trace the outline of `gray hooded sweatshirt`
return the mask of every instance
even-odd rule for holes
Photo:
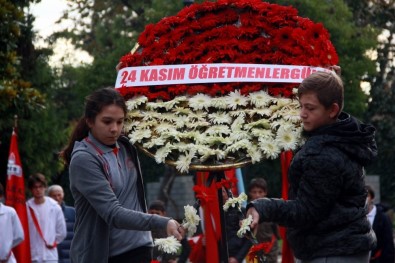
[[[101,263],[107,263],[109,257],[143,246],[153,246],[150,230],[166,228],[169,218],[147,214],[143,183],[139,162],[135,148],[129,143],[127,137],[120,137],[115,149],[102,144],[90,134],[83,140],[75,143],[69,168],[70,180],[70,189],[75,200],[76,218],[74,229],[75,234],[71,246],[71,262],[78,263],[90,262]]]

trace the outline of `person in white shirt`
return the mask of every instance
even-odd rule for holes
[[[0,263],[15,263],[17,262],[12,252],[12,249],[19,244],[24,240],[24,234],[21,222],[20,221],[14,208],[5,205],[0,202],[0,259]],[[2,199],[4,195],[4,189],[0,182],[0,199]]]
[[[57,245],[64,240],[67,234],[64,216],[60,206],[56,201],[49,197],[45,196],[47,184],[44,174],[37,173],[30,176],[28,182],[28,187],[31,192],[33,197],[27,201],[27,205],[31,251],[32,263],[58,263],[58,258]]]

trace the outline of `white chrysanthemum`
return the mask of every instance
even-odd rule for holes
[[[208,115],[209,120],[214,124],[230,124],[232,120],[232,118],[225,112],[216,112]]]
[[[258,115],[262,117],[269,117],[271,116],[273,112],[269,108],[265,108],[263,109],[253,109],[248,112],[251,118],[252,117],[255,115]]]
[[[174,149],[178,150],[180,152],[186,153],[192,151],[192,150],[195,151],[195,149],[196,145],[194,144],[182,142],[177,142],[179,143],[174,143],[173,145]]]
[[[133,111],[128,111],[127,113],[127,117],[130,118],[142,118],[143,116],[142,112],[139,110],[131,110]]]
[[[186,127],[190,129],[196,129],[204,127],[209,127],[211,124],[207,121],[198,121],[194,122],[189,122],[185,123]]]
[[[283,107],[290,105],[293,101],[292,99],[286,98],[278,98],[277,103],[278,106]]]
[[[282,130],[277,133],[277,135],[276,140],[279,146],[279,147],[284,148],[282,149],[286,151],[289,150],[295,150],[298,144],[298,134],[295,132],[291,130]]]
[[[242,95],[241,95],[239,90],[234,90],[236,91],[231,92],[226,96],[226,100],[227,106],[229,109],[235,110],[239,107],[245,107],[248,103],[248,98]]]
[[[204,110],[202,109],[208,110],[208,109],[211,105],[211,97],[205,94],[198,93],[198,94],[194,96],[189,99],[189,107],[190,107],[195,110]]]
[[[238,116],[233,122],[231,125],[231,130],[233,131],[237,131],[242,129],[245,122],[245,116]]]
[[[189,171],[189,167],[192,161],[192,160],[195,156],[195,150],[192,150],[185,155],[180,154],[178,159],[175,163],[176,167],[176,169],[182,173],[185,173]]]
[[[296,129],[295,128],[295,126],[291,123],[287,122],[283,120],[279,120],[278,123],[279,125],[277,127],[277,133],[283,131],[287,131]]]
[[[185,215],[185,219],[183,221],[182,226],[186,229],[187,229],[188,236],[190,237],[194,235],[197,229],[197,225],[198,225],[200,220],[201,220],[198,214],[197,215],[197,211],[193,206],[187,205],[188,206],[184,206]]]
[[[157,124],[159,123],[155,120],[151,120],[153,121],[149,121],[141,122],[138,127],[140,129],[150,128],[151,127],[159,125]]]
[[[262,138],[263,139],[267,140],[268,139],[274,139],[274,135],[275,136],[271,129],[267,129],[253,128],[252,130],[251,128],[251,133],[253,136],[258,138],[258,140]]]
[[[244,110],[240,109],[240,110],[229,111],[229,115],[234,118],[241,117],[245,118],[246,114],[246,112],[249,110]]]
[[[260,119],[260,120],[243,125],[246,130],[249,130],[253,128],[258,128],[269,129],[270,127],[270,122],[268,120],[264,119]]]
[[[251,146],[251,142],[248,140],[244,140],[246,139],[233,143],[235,144],[230,145],[226,150],[227,153],[230,152],[234,153],[241,150],[242,149],[247,149]]]
[[[226,99],[223,97],[216,97],[211,99],[211,106],[217,109],[223,110],[227,108],[227,106]]]
[[[192,113],[191,109],[182,107],[177,107],[171,111],[175,113],[173,114],[180,115],[188,115]]]
[[[130,111],[136,109],[141,105],[147,102],[148,100],[149,99],[145,96],[139,96],[141,95],[137,96],[136,96],[131,99],[127,101],[126,100],[126,104],[128,111]]]
[[[263,153],[265,154],[266,158],[274,159],[278,157],[278,156],[281,152],[281,150],[275,142],[271,141],[265,141],[263,142],[259,142],[259,146]]]
[[[179,134],[180,136],[181,132],[179,132],[175,129],[170,130],[164,131],[161,134],[162,137],[174,140],[175,141],[180,141]]]
[[[176,128],[180,130],[184,127],[185,127],[185,126],[187,122],[187,116],[182,115],[180,116],[175,117],[173,121]]]
[[[144,121],[148,121],[158,119],[160,119],[161,113],[153,111],[146,111],[142,113],[143,115],[143,119]]]
[[[210,135],[222,135],[220,134],[227,135],[231,133],[231,132],[229,127],[225,125],[214,125],[210,127],[205,131],[205,134]]]
[[[298,95],[298,89],[297,88],[293,88],[292,90],[292,94],[296,95],[297,93]]]
[[[213,145],[217,146],[220,145],[228,145],[232,143],[232,142],[228,137],[216,136],[208,136],[203,139],[205,140],[202,140],[202,144]]]
[[[159,125],[155,127],[155,131],[160,134],[166,132],[171,131],[173,131],[171,132],[176,131],[175,127],[173,127],[175,126],[168,123],[160,123]]]
[[[137,142],[142,142],[143,139],[146,139],[151,137],[151,130],[147,129],[136,129],[128,135],[129,139],[129,141],[133,144],[135,144]]]
[[[159,146],[163,146],[165,144],[166,140],[164,138],[160,137],[153,138],[153,137],[147,142],[143,143],[143,147],[148,149]]]
[[[243,140],[244,139],[249,140],[251,139],[251,135],[247,132],[242,130],[236,130],[232,131],[232,132],[229,137],[230,140],[235,141]]]
[[[293,123],[297,123],[301,121],[300,114],[300,110],[298,109],[291,109],[284,113],[283,116],[284,119]]]
[[[201,111],[197,111],[195,112],[191,112],[188,117],[188,121],[192,122],[195,121],[205,121],[207,116],[207,112]]]
[[[180,101],[175,99],[169,101],[163,102],[163,107],[167,110],[169,111],[170,110],[174,108],[175,106],[175,105],[179,104]]]
[[[160,101],[156,101],[158,102],[147,102],[145,106],[146,109],[149,110],[154,111],[163,107],[163,103]]]
[[[173,148],[173,146],[169,143],[168,142],[165,146],[158,149],[155,154],[155,159],[157,163],[164,163],[166,158],[171,152]]]
[[[251,145],[251,147],[247,148],[247,153],[248,155],[251,159],[251,161],[253,164],[258,162],[261,161],[262,157],[262,153],[258,147],[254,145]]]
[[[274,98],[264,91],[260,91],[252,93],[249,94],[249,97],[251,104],[255,105],[255,107],[260,108],[267,106],[273,99]]]
[[[219,160],[225,159],[226,155],[226,154],[223,150],[217,149],[212,149],[208,147],[207,148],[205,151],[201,151],[199,147],[199,151],[198,151],[201,156],[200,158],[199,158],[202,163],[212,156],[216,156],[216,159]]]
[[[237,232],[237,236],[240,238],[242,238],[247,232],[251,230],[250,226],[253,220],[251,215],[250,214],[247,218],[242,220],[241,222],[241,226],[239,230]]]
[[[182,246],[180,242],[173,236],[170,236],[166,238],[159,238],[154,240],[154,245],[158,247],[158,251],[159,250],[167,254],[176,254],[178,251]]]
[[[223,210],[227,212],[230,207],[236,207],[238,204],[238,207],[242,207],[241,206],[244,201],[247,201],[248,196],[244,193],[242,193],[237,197],[229,198],[225,203],[223,206]]]
[[[129,120],[124,123],[124,129],[126,132],[130,132],[136,128],[141,124],[141,122],[136,120],[137,121],[129,121]]]

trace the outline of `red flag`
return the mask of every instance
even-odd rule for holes
[[[15,129],[14,129],[12,134],[9,157],[8,160],[7,178],[6,189],[6,205],[13,207],[16,211],[22,224],[24,232],[24,241],[14,248],[13,251],[14,254],[18,263],[30,263],[31,261],[30,243],[27,212],[26,205],[25,190],[23,173],[17,143],[17,135]]]

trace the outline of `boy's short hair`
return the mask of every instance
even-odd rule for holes
[[[163,201],[160,200],[156,200],[152,202],[149,207],[149,210],[159,210],[157,211],[165,212],[165,205]]]
[[[267,183],[265,179],[261,178],[255,178],[251,180],[249,185],[248,187],[248,191],[250,191],[254,188],[260,188],[266,192],[267,192]]]
[[[28,188],[31,189],[32,189],[35,184],[37,183],[41,183],[45,186],[43,187],[47,187],[47,183],[46,179],[44,175],[40,173],[37,173],[30,175],[28,179]]]
[[[325,108],[329,108],[333,103],[337,103],[340,109],[339,113],[342,111],[344,102],[344,90],[343,83],[340,77],[334,72],[319,71],[311,74],[310,76],[303,80],[298,89],[298,96],[299,98],[304,94],[312,92],[316,94],[318,100]]]

